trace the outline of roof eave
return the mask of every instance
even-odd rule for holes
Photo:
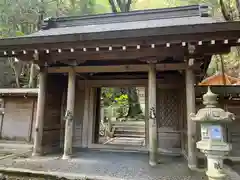
[[[31,45],[32,48],[37,44],[59,43],[74,42],[84,41],[112,39],[126,39],[133,38],[150,37],[170,35],[188,35],[200,33],[210,33],[223,32],[221,33],[230,32],[240,32],[240,23],[236,21],[232,22],[221,22],[204,24],[188,25],[175,26],[161,27],[151,28],[139,29],[135,29],[119,31],[97,32],[90,33],[76,34],[53,35],[49,36],[25,36],[21,37],[11,38],[0,39],[0,50],[5,50],[9,48],[11,49],[11,46],[24,46]],[[239,38],[238,36],[234,38]]]

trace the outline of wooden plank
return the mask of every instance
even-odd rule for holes
[[[28,141],[29,139],[29,127],[31,123],[32,107],[32,103],[31,99],[27,99],[22,97],[17,98],[13,98],[9,97],[6,99],[5,111],[4,118],[4,122],[2,128],[2,138],[6,139],[7,140],[13,140]]]
[[[60,138],[61,128],[61,106],[64,89],[67,85],[67,82],[65,78],[64,80],[64,76],[57,74],[48,74],[47,83],[47,87],[46,98],[47,100],[45,104],[45,108],[46,110],[44,116],[43,138],[43,144],[49,146],[47,147],[52,147],[56,145],[58,145],[58,147],[60,147],[60,143],[61,137]],[[61,79],[60,81],[58,80]]]
[[[80,89],[76,87],[76,92],[75,107],[74,120],[73,139],[73,146],[76,147],[82,147],[83,125],[84,112],[85,100],[85,95],[84,90]]]
[[[31,115],[29,129],[29,135],[28,139],[29,137],[28,142],[32,142],[31,141],[33,137],[33,130],[31,129],[35,128],[33,126],[34,120],[34,116],[35,112],[34,114],[35,108],[35,99],[32,99],[32,104]]]
[[[34,115],[33,113],[33,120],[32,131],[32,135],[31,142],[34,142],[35,128],[36,123],[36,119],[37,105],[37,97],[33,100],[35,101],[33,111]]]

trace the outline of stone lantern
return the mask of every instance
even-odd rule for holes
[[[200,151],[204,153],[207,158],[207,170],[206,174],[210,180],[221,180],[225,179],[226,175],[223,170],[223,160],[228,153],[232,149],[231,144],[227,143],[226,132],[226,124],[232,122],[235,118],[233,114],[229,112],[227,112],[220,108],[216,107],[217,103],[217,95],[211,92],[210,88],[208,86],[208,92],[203,95],[203,103],[206,107],[201,109],[195,114],[190,114],[190,118],[201,125],[201,141],[196,143],[197,147]]]

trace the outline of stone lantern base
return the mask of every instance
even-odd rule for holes
[[[219,151],[204,151],[205,154],[207,158],[207,170],[206,175],[208,176],[209,180],[224,180],[226,179],[226,175],[223,170],[223,161],[225,157],[225,155],[229,152]]]

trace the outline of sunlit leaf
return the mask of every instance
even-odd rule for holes
[[[24,33],[20,31],[16,31],[16,36],[24,36]]]

